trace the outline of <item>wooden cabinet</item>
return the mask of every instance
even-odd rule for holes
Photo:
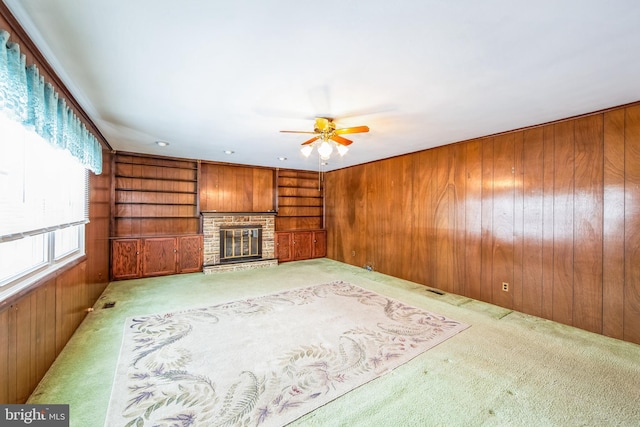
[[[276,232],[276,256],[279,262],[283,262],[317,258],[326,256],[326,230],[300,230],[298,231],[292,231]]]
[[[309,231],[297,231],[293,233],[293,252],[294,260],[299,260],[310,259],[312,255],[313,250],[313,246],[312,242],[313,238],[313,232]]]
[[[142,273],[143,277],[175,274],[177,271],[177,239],[174,237],[156,237],[143,239],[143,262]]]
[[[141,243],[141,239],[119,239],[112,241],[111,250],[111,271],[112,279],[116,280],[136,278],[141,276],[141,256],[140,258]]]
[[[171,236],[113,239],[112,244],[111,275],[113,280],[158,276],[201,271],[203,262],[203,235],[186,235],[184,236]]]
[[[182,236],[178,238],[178,253],[179,255],[177,261],[178,265],[177,270],[178,273],[183,273],[198,272],[202,271],[203,263],[203,236],[199,235],[195,235],[193,236]]]
[[[291,232],[276,232],[276,245],[275,252],[279,262],[285,262],[293,260],[293,237]]]
[[[313,232],[312,249],[312,258],[320,258],[326,256],[327,247],[326,230],[317,230]]]

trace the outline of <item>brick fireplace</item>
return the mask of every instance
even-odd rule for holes
[[[201,212],[203,224],[204,246],[204,262],[203,273],[208,274],[220,272],[262,268],[272,267],[278,265],[275,256],[275,212],[247,213],[237,213],[209,211]],[[238,256],[236,261],[221,256],[221,246],[225,248],[225,242],[221,242],[221,236],[230,235],[225,233],[225,230],[253,230],[248,233],[253,233],[260,229],[261,250],[257,251],[261,256],[255,257],[256,250],[251,250],[245,260]],[[235,234],[239,241],[245,241],[243,236],[247,236],[247,232],[236,232],[228,231],[227,233]],[[243,243],[237,243],[241,247]]]

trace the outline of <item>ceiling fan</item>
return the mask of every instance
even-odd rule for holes
[[[303,154],[307,157],[311,154],[315,142],[319,140],[318,151],[322,159],[327,160],[333,151],[333,147],[330,143],[331,140],[335,145],[340,155],[344,155],[348,150],[347,146],[354,142],[339,135],[345,134],[362,133],[370,131],[368,126],[360,126],[336,129],[336,125],[331,118],[321,117],[315,118],[315,126],[313,132],[309,131],[296,131],[282,130],[281,133],[290,133],[313,134],[315,136],[301,144],[303,146],[301,150]]]

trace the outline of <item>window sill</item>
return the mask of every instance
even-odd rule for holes
[[[0,287],[0,311],[6,309],[26,295],[36,289],[44,283],[60,275],[86,260],[86,253],[72,255],[55,264],[49,266],[15,283]]]

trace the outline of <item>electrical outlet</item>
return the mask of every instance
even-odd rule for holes
[[[509,290],[509,283],[505,282],[502,282],[502,290],[506,292],[510,291]]]
[[[355,257],[356,253],[354,249],[352,252],[352,256]]]

